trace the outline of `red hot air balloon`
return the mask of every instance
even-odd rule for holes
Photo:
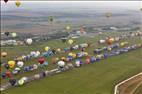
[[[38,59],[38,62],[41,64],[43,64],[45,61],[46,60],[42,57]]]
[[[9,71],[7,71],[6,74],[7,77],[11,78],[12,76],[11,72]]]

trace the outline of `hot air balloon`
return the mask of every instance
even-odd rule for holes
[[[83,33],[85,32],[85,30],[83,26],[80,27],[80,32]]]
[[[28,45],[32,44],[33,40],[30,38],[29,37],[26,41],[26,42]]]
[[[106,42],[108,45],[112,45],[113,41],[114,40],[111,40],[110,38],[106,40]]]
[[[45,49],[45,51],[49,51],[50,47],[47,46],[43,49]]]
[[[104,15],[108,18],[110,18],[112,15],[112,13],[110,12],[108,12]]]
[[[53,16],[49,16],[49,18],[48,18],[50,22],[53,22],[54,18],[53,20]]]
[[[8,32],[3,33],[7,36],[9,36],[10,33]]]
[[[63,38],[61,39],[63,43],[65,43],[67,39],[65,38]]]
[[[45,58],[42,57],[38,59],[39,64],[43,64],[45,62]]]
[[[80,67],[81,65],[81,61],[80,60],[76,60],[75,63],[77,67]]]
[[[5,3],[9,2],[7,1],[9,0],[4,0]]]
[[[9,65],[7,64],[6,64],[3,66],[7,69],[9,69]]]
[[[16,83],[16,79],[11,78],[10,80],[9,78],[9,82],[13,87]]]
[[[65,62],[64,61],[60,61],[57,63],[60,68],[61,66],[61,68],[65,66]]]
[[[18,82],[18,83],[21,87],[24,83],[24,80],[22,79],[21,78]]]
[[[15,4],[18,8],[21,4],[22,3],[18,0],[16,0]]]
[[[7,55],[7,52],[1,52],[1,56],[4,57],[8,56]]]
[[[18,68],[19,67],[23,67],[24,63],[25,62],[19,61],[17,63]]]
[[[90,58],[87,58],[86,60],[86,64],[90,64]]]
[[[16,37],[17,35],[18,34],[14,32],[10,34],[13,36],[11,37]]]
[[[66,26],[66,30],[70,30],[72,28],[69,26],[70,25]]]
[[[8,64],[10,68],[14,68],[16,62],[11,60],[12,61],[8,61]]]
[[[70,45],[73,44],[74,41],[71,39],[69,39],[68,42]]]
[[[8,78],[11,78],[12,76],[11,72],[9,71],[8,71],[5,73]]]

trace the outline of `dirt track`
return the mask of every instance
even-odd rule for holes
[[[124,83],[118,87],[119,93],[120,94],[134,94],[135,90],[142,84],[142,74]],[[142,94],[142,93],[141,92],[141,94]]]

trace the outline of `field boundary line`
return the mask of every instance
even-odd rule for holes
[[[118,87],[124,83],[140,75],[142,75],[142,72],[141,72],[137,74],[121,82],[116,85],[115,86],[114,90],[114,94],[119,94],[118,91]]]

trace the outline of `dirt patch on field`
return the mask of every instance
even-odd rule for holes
[[[139,75],[127,81],[119,86],[118,89],[119,93],[117,94],[134,94],[135,90],[142,84],[142,74],[140,75]]]

